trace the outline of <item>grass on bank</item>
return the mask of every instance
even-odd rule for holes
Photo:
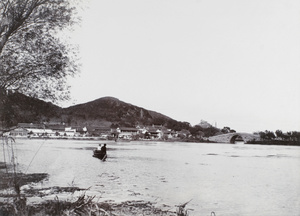
[[[17,174],[5,172],[6,168],[6,164],[0,162],[0,191],[6,191],[6,193],[0,193],[0,198],[4,201],[0,201],[0,216],[70,216],[77,215],[106,216],[110,216],[125,215],[129,216],[137,215],[170,216],[176,216],[176,212],[164,211],[154,207],[152,203],[140,201],[129,201],[117,204],[105,202],[99,202],[99,200],[95,200],[95,196],[89,196],[85,194],[88,189],[81,189],[76,187],[57,187],[37,189],[33,189],[32,187],[28,187],[21,189],[22,186],[32,183],[36,183],[48,178],[48,175],[44,173],[28,174],[17,173]],[[46,200],[40,203],[34,204],[29,204],[27,198],[30,197],[42,197],[46,195],[42,192],[46,190],[51,190],[50,194],[57,196],[52,200]],[[70,194],[69,198],[66,200],[59,199],[58,194],[66,192]],[[77,197],[74,197],[74,192],[83,190],[83,193]]]

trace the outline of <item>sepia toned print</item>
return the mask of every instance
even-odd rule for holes
[[[298,10],[300,2],[295,0],[238,1],[128,0],[0,0],[0,215],[125,215],[182,216],[205,215],[209,216],[260,215],[298,215],[300,207],[300,149],[300,87],[299,83],[300,75],[300,17]]]

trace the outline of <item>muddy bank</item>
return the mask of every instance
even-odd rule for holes
[[[0,216],[21,215],[29,215],[33,216],[50,215],[104,215],[115,216],[119,215],[130,216],[136,215],[171,216],[175,216],[176,212],[169,210],[163,210],[156,208],[154,203],[142,201],[128,201],[120,203],[116,203],[113,201],[102,202],[95,199],[95,196],[88,196],[84,193],[88,190],[76,187],[66,187],[36,188],[32,187],[32,184],[40,182],[48,178],[48,173],[36,173],[32,174],[16,173],[16,174],[8,172],[8,170],[12,170],[4,164],[6,163],[0,162]],[[42,201],[33,203],[28,201],[29,198],[33,198],[37,197]],[[75,196],[74,193],[80,191],[81,195]],[[61,198],[61,194],[64,194],[64,198]],[[48,199],[50,195],[53,199]],[[171,206],[166,208],[173,209]]]

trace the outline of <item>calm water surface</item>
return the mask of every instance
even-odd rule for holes
[[[24,172],[28,169],[27,173],[45,172],[50,174],[49,180],[35,187],[64,186],[73,185],[84,188],[90,187],[89,193],[101,196],[101,200],[114,200],[118,202],[129,200],[144,200],[156,202],[158,206],[168,205],[167,209],[175,209],[175,205],[191,200],[187,207],[193,209],[190,215],[209,215],[212,210],[219,216],[235,216],[272,215],[276,216],[291,215],[300,215],[300,147],[275,146],[218,144],[143,142],[137,142],[123,143],[107,142],[108,152],[108,160],[104,162],[92,157],[92,149],[98,145],[99,141],[47,140],[17,140],[16,146],[19,165],[19,169]]]

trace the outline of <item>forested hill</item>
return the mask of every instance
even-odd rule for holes
[[[49,102],[45,102],[41,100],[29,97],[19,93],[12,93],[1,100],[6,100],[5,107],[1,107],[1,121],[5,121],[8,126],[13,126],[21,122],[31,122],[35,123],[48,122],[66,123],[68,125],[76,125],[80,126],[84,125],[97,126],[109,126],[114,125],[132,127],[138,124],[141,125],[165,125],[175,129],[174,127],[185,128],[188,123],[179,122],[165,115],[152,111],[124,102],[112,97],[105,97],[90,102],[77,105],[66,108],[62,108]]]
[[[59,107],[49,102],[46,102],[35,98],[29,97],[19,93],[15,93],[3,94],[3,91],[0,95],[0,119],[1,127],[9,127],[14,126],[21,122],[34,123],[39,123],[45,120],[49,120],[54,118],[58,118],[62,112],[62,108]]]
[[[175,121],[168,117],[159,113],[152,111],[124,102],[112,97],[105,97],[86,103],[73,106],[63,109],[63,115],[73,118],[71,119],[67,119],[68,123],[76,124],[81,124],[87,122],[94,125],[99,123],[106,124],[116,124],[120,126],[125,126],[130,127],[138,124],[142,125],[163,124],[169,121]]]

